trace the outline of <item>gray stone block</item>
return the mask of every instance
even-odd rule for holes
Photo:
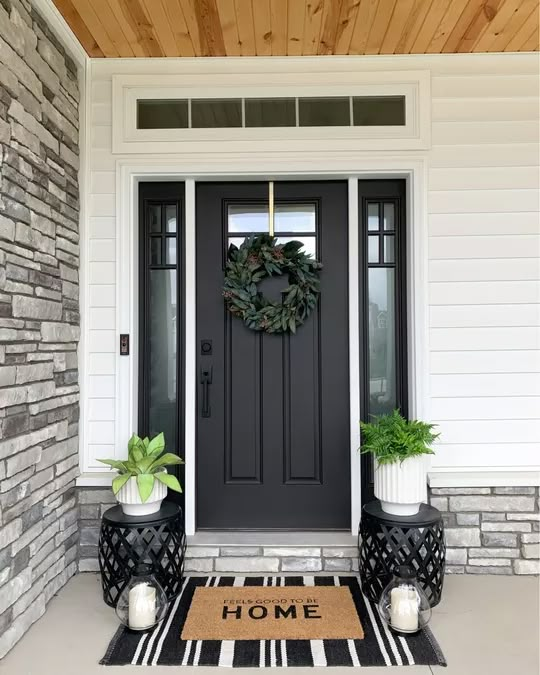
[[[444,512],[448,511],[448,497],[439,497],[433,496],[429,499],[431,506],[438,509],[439,511]]]
[[[464,567],[467,574],[478,574],[501,575],[512,575],[512,566],[485,566],[468,566]]]
[[[322,554],[324,558],[357,558],[359,554],[358,547],[340,547],[337,546],[333,547],[324,547]]]
[[[317,547],[309,547],[264,547],[264,556],[277,557],[320,557],[321,553],[321,549]]]
[[[527,533],[521,534],[521,542],[524,543],[532,543],[532,544],[536,543],[536,544],[540,543],[540,533],[536,532],[532,533]]]
[[[479,558],[515,558],[519,557],[519,549],[515,548],[495,548],[484,547],[480,548],[470,548],[468,552],[470,557]],[[491,564],[490,562],[485,564]]]
[[[502,495],[535,495],[535,487],[495,487],[493,491],[495,494]]]
[[[481,515],[483,523],[484,522],[494,522],[505,521],[506,519],[506,514],[504,513],[482,513]]]
[[[18,600],[25,592],[29,590],[31,583],[31,569],[27,568],[4,585],[0,594],[0,615]]]
[[[4,526],[0,528],[0,550],[4,549],[20,537],[22,530],[22,519],[18,519],[12,521]]]
[[[219,556],[219,547],[190,546],[188,547],[185,554],[186,558],[213,558]]]
[[[320,557],[315,558],[301,557],[302,558],[290,557],[284,557],[281,564],[283,572],[317,572],[322,570],[322,561]]]
[[[540,544],[523,544],[522,549],[523,557],[526,559],[540,559]]]
[[[464,566],[454,565],[447,565],[445,569],[446,574],[452,575],[455,574],[464,574],[465,572],[465,568]]]
[[[446,553],[446,561],[447,565],[464,565],[467,561],[468,554],[466,548],[447,548]]]
[[[232,546],[228,547],[220,547],[219,554],[224,557],[239,556],[259,556],[263,555],[263,549],[259,547],[237,546]]]
[[[80,532],[80,541],[81,545],[97,546],[99,537],[99,527],[81,527]]]
[[[22,452],[12,457],[7,459],[6,466],[6,476],[12,476],[22,471],[31,467],[34,468],[36,464],[40,461],[42,451],[41,447],[38,446]]]
[[[501,495],[499,496],[460,496],[450,497],[450,510],[454,512],[486,511],[487,512],[507,512],[512,511],[517,512],[534,511],[534,498],[526,496],[511,496]]]
[[[448,528],[445,532],[447,546],[452,547],[460,547],[479,546],[481,545],[480,536],[480,531],[476,528]]]
[[[323,565],[325,571],[329,571],[346,572],[351,571],[352,566],[352,562],[350,558],[325,558]]]
[[[185,564],[184,568],[186,573],[193,572],[210,572],[213,570],[213,566],[214,562],[213,558],[189,558],[185,560]]]
[[[497,546],[504,547],[517,547],[517,534],[509,533],[482,533],[482,542],[484,546],[489,547]]]
[[[431,494],[436,495],[488,495],[491,493],[491,489],[487,487],[478,488],[466,487],[446,487],[444,488],[433,488],[430,490]]]
[[[0,637],[0,659],[2,659],[24,634],[34,622],[38,620],[45,612],[45,597],[39,596],[34,603],[31,604],[27,610],[13,621],[10,627]]]
[[[219,558],[215,560],[215,570],[218,572],[275,572],[279,571],[279,558],[275,557],[235,557]]]
[[[540,560],[527,560],[519,559],[514,561],[514,570],[515,574],[522,575],[540,575]]]
[[[508,521],[521,521],[540,522],[540,513],[510,513],[506,515]]]
[[[530,532],[532,528],[530,523],[516,522],[493,522],[495,523],[485,522],[487,523],[482,523],[481,528],[483,532]]]
[[[78,568],[80,572],[99,572],[99,564],[97,558],[93,558],[89,559],[81,558],[78,564]]]
[[[466,526],[470,526],[479,525],[480,519],[480,515],[476,513],[472,513],[460,514],[456,514],[456,519],[457,525]]]

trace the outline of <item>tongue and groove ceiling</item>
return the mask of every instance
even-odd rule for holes
[[[537,51],[539,47],[539,0],[53,0],[90,57],[292,56],[311,55],[334,55]]]

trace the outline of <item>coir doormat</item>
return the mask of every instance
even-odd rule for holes
[[[166,617],[159,626],[146,633],[135,632],[122,627],[117,631],[101,663],[105,665],[153,665],[255,667],[336,666],[446,665],[440,649],[428,628],[412,636],[403,637],[392,633],[381,621],[375,606],[363,596],[356,577],[304,577],[191,577],[185,578],[180,595],[173,601]],[[307,630],[304,624],[321,622],[320,633],[285,635],[277,632],[276,624],[281,621],[303,627],[294,630]],[[330,590],[338,590],[345,617],[338,616],[339,628],[334,627],[334,636],[328,637],[333,619],[324,624],[323,615],[329,617],[334,610],[337,596]],[[231,633],[230,626],[233,622],[241,626],[246,619],[254,632]],[[226,606],[226,619],[212,619],[212,605],[220,606],[218,616],[222,616]],[[204,603],[209,608],[208,623],[203,620]],[[268,622],[265,634],[276,637],[263,637],[261,625]],[[347,609],[347,600],[355,608],[352,615]],[[222,633],[217,633],[218,625],[227,625]],[[213,589],[220,592],[214,595],[205,591]]]
[[[286,640],[363,639],[363,630],[348,586],[320,586],[316,587],[296,586],[274,587],[234,586],[230,587],[200,587],[196,589],[181,636],[183,640]]]

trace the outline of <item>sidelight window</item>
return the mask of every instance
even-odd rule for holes
[[[361,408],[362,420],[367,421],[374,415],[386,414],[397,408],[406,416],[408,411],[407,400],[407,368],[406,275],[406,239],[404,210],[405,198],[405,183],[401,181],[359,181],[360,245],[360,279],[362,351],[360,360],[362,372]],[[373,497],[373,460],[371,455],[362,455],[362,468],[366,481],[361,499],[365,502]]]
[[[359,182],[361,225],[361,247],[360,251],[362,276],[364,354],[363,359],[364,376],[363,417],[388,413],[399,407],[406,415],[406,310],[405,306],[406,290],[405,260],[404,183],[400,181]]]
[[[140,344],[140,369],[141,387],[139,419],[141,433],[152,435],[164,431],[168,450],[178,452],[182,446],[178,412],[180,402],[182,361],[180,348],[182,331],[181,277],[179,248],[181,240],[177,234],[182,231],[182,185],[175,183],[164,184],[154,183],[145,183],[140,186],[140,215],[141,227],[140,250],[140,273],[141,278],[139,312],[141,319]]]

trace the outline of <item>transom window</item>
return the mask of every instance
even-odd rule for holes
[[[168,99],[137,99],[137,129],[183,129],[280,127],[307,127],[402,126],[406,125],[405,96],[357,96],[265,98]]]

